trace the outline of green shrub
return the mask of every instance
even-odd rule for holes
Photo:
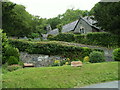
[[[20,56],[19,51],[17,48],[15,48],[8,44],[6,44],[3,49],[2,54],[3,55],[2,60],[2,64],[5,64],[8,60],[10,57],[10,56],[14,56],[15,57],[19,60],[19,54]]]
[[[60,66],[60,60],[55,60],[53,64],[51,65],[54,66]]]
[[[11,72],[12,71],[14,71],[18,69],[21,69],[22,67],[18,65],[10,65],[12,66],[8,66],[7,69],[7,70]]]
[[[8,56],[12,56],[19,57],[20,53],[19,55],[19,50],[16,48],[9,45],[6,45],[5,48],[6,52],[5,50],[5,55]]]
[[[68,61],[66,60],[61,60],[60,62],[60,66],[62,66]]]
[[[95,51],[91,52],[89,56],[90,58],[90,62],[93,63],[104,62],[105,60],[104,54],[98,51]]]
[[[50,40],[54,40],[54,36],[52,34],[48,34],[47,39]]]
[[[90,59],[89,56],[85,56],[83,60],[83,62],[89,62]]]
[[[23,67],[24,63],[21,61],[19,61],[18,64],[19,65]]]
[[[18,59],[16,57],[12,56],[10,56],[7,62],[8,64],[9,65],[18,64]]]
[[[113,57],[115,61],[120,61],[120,48],[116,48],[118,49],[114,49],[113,53]]]
[[[29,38],[28,41],[32,41],[32,38]]]
[[[71,42],[75,40],[74,35],[75,34],[65,33],[61,33],[51,38],[51,40],[62,41]]]

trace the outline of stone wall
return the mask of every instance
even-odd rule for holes
[[[59,56],[53,56],[38,54],[29,54],[25,52],[20,52],[20,60],[24,63],[32,63],[36,66],[34,67],[45,67],[49,66],[56,60],[64,60],[66,59]]]

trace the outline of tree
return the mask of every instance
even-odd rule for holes
[[[62,31],[63,24],[58,24],[57,27],[59,31],[59,35]]]
[[[61,23],[61,19],[57,17],[53,18],[48,19],[48,22],[46,23],[50,24],[52,29],[58,28],[57,27],[57,25]]]
[[[64,25],[72,22],[80,18],[81,15],[83,17],[89,15],[89,11],[85,10],[81,10],[77,9],[76,10],[72,9],[67,9],[65,13],[64,14],[60,14],[56,17],[48,19],[48,24],[50,24],[52,28],[53,29],[57,28],[57,25],[62,24]]]
[[[2,9],[3,15],[2,13],[3,19],[3,30],[6,34],[7,33],[8,36],[12,36],[21,37],[26,36],[32,32],[32,26],[31,28],[32,22],[32,16],[26,11],[24,6],[22,5],[18,5],[11,2],[3,2],[2,5]]]
[[[39,16],[33,16],[32,21],[33,34],[34,33],[39,33],[41,35],[43,32],[45,34],[47,31],[46,32],[45,28],[47,24],[47,19],[43,18],[42,18]]]
[[[120,33],[120,2],[101,2],[99,3],[98,3],[94,6],[92,10],[95,17],[94,19],[98,21],[97,22],[96,25],[100,27],[105,31],[110,32],[118,36],[118,44],[120,47],[120,35],[119,37]]]
[[[119,9],[120,5],[120,2],[111,2],[113,3],[107,2],[101,2],[97,4],[96,4],[94,8],[92,9],[95,17],[95,21],[96,19],[98,21],[96,25],[100,27],[106,31],[108,31],[115,34],[120,35],[120,27],[119,22],[120,24],[120,7]]]

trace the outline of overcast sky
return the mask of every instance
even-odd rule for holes
[[[15,3],[24,5],[26,8],[26,9],[30,14],[35,15],[41,16],[43,18],[50,18],[55,17],[59,14],[63,14],[67,9],[71,9],[71,8],[83,10],[90,10],[96,3],[100,1],[101,0],[9,0]]]

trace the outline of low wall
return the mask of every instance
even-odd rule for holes
[[[62,60],[66,59],[59,56],[53,56],[38,54],[29,54],[25,52],[20,52],[20,60],[24,63],[32,63],[36,66],[34,67],[45,67],[49,66],[56,60]]]

